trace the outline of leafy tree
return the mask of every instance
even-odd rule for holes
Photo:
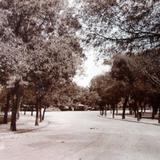
[[[54,0],[40,1],[30,0],[22,1],[20,2],[16,0],[10,1],[11,0],[4,1],[2,0],[0,10],[3,23],[1,23],[1,40],[0,44],[2,49],[0,53],[2,56],[3,61],[0,62],[3,65],[0,73],[4,72],[5,74],[2,76],[9,79],[13,75],[20,78],[20,80],[24,80],[28,82],[29,87],[31,87],[35,93],[36,97],[36,119],[35,124],[38,125],[39,111],[41,115],[41,102],[44,98],[49,92],[53,92],[55,88],[61,86],[70,81],[74,74],[77,68],[77,64],[81,62],[82,49],[81,48],[79,42],[72,34],[79,28],[78,21],[71,16],[72,15],[65,12],[64,1]],[[17,100],[13,101],[12,99],[13,104],[12,108],[13,112],[15,110],[13,120],[16,121],[15,116],[17,113],[19,104],[19,100],[21,96],[19,91],[16,88],[16,84],[22,84],[19,80],[15,80],[14,82],[7,84],[12,88],[10,92],[14,92],[11,98],[15,96]],[[15,121],[13,127],[11,127],[12,130],[16,130],[16,126]],[[64,29],[61,30],[62,25]],[[7,31],[9,31],[9,35],[8,36]],[[5,71],[2,71],[4,67]],[[4,81],[4,78],[0,81]]]
[[[121,98],[125,96],[126,91],[125,84],[120,81],[117,81],[112,78],[110,74],[111,73],[107,73],[104,75],[99,76],[92,80],[91,90],[94,91],[96,91],[100,97],[100,101],[98,101],[98,104],[101,105],[105,106],[106,105],[111,105],[111,106],[113,110],[113,117],[114,119],[114,115],[117,104],[120,102]]]
[[[125,87],[129,91],[126,95],[126,103],[129,95],[139,93],[138,95],[144,94],[146,90],[150,94],[150,98],[154,95],[153,97],[157,97],[156,94],[159,95],[159,72],[158,68],[159,64],[159,46],[160,48],[159,40],[160,36],[159,19],[159,1],[132,1],[127,0],[127,1],[122,0],[118,1],[111,0],[107,1],[88,0],[82,3],[81,9],[83,17],[81,17],[81,21],[85,24],[84,30],[81,32],[87,34],[84,38],[85,43],[94,47],[94,48],[99,50],[104,57],[108,58],[108,54],[112,56],[116,54],[128,55],[131,57],[123,56],[114,58],[112,69],[112,77],[119,81],[119,80],[125,82],[126,86]],[[139,100],[145,100],[139,96]],[[155,95],[155,90],[157,91]],[[146,82],[145,77],[147,80]],[[124,109],[125,112],[125,106]]]
[[[87,32],[85,32],[87,35],[87,41],[94,45],[95,47],[103,48],[104,54],[106,54],[106,50],[112,54],[114,50],[119,53],[123,52],[128,53],[142,51],[152,48],[159,48],[160,29],[159,26],[159,1],[149,1],[151,0],[144,1],[140,1],[136,0],[136,1],[122,0],[118,1],[114,0],[104,1],[106,0],[99,1],[95,0],[91,1],[92,0],[88,0],[82,4],[84,13],[82,14],[87,15],[82,17],[83,21],[87,27]],[[91,18],[86,18],[89,16]]]

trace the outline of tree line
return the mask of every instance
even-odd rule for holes
[[[0,75],[1,93],[4,109],[4,116],[3,123],[8,123],[8,113],[11,107],[11,123],[10,128],[12,131],[16,131],[16,122],[18,113],[23,103],[35,105],[36,113],[35,125],[37,125],[43,120],[41,110],[43,106],[48,106],[51,102],[55,102],[52,97],[60,88],[64,88],[72,84],[72,78],[74,75],[78,66],[81,62],[83,58],[82,49],[80,45],[79,40],[75,37],[75,33],[80,27],[78,20],[73,17],[70,11],[65,8],[67,2],[62,0],[46,0],[48,1],[30,0],[21,1],[15,0],[2,0],[0,3]]]
[[[85,33],[83,43],[88,46],[92,46],[96,50],[98,50],[97,59],[102,58],[104,59],[104,63],[109,63],[111,66],[111,71],[105,75],[99,76],[92,80],[90,89],[91,95],[92,93],[96,99],[97,96],[97,102],[94,99],[94,103],[99,103],[101,105],[110,104],[114,111],[117,105],[123,98],[123,109],[122,118],[125,119],[125,111],[127,106],[134,111],[136,116],[140,109],[144,108],[148,104],[152,109],[152,118],[154,118],[156,113],[159,111],[159,123],[160,121],[160,99],[159,101],[160,93],[160,72],[159,68],[160,62],[160,14],[159,9],[160,5],[159,1],[152,1],[148,0],[144,1],[114,0],[104,0],[100,1],[94,0],[89,0],[81,2],[81,11],[82,15],[81,20],[85,25],[82,29],[82,33]]]
[[[11,109],[11,131],[16,131],[16,121],[19,110],[23,103],[34,105],[36,110],[36,114],[35,125],[38,125],[43,119],[42,107],[44,109],[51,104],[58,105],[59,100],[63,104],[68,103],[81,102],[88,105],[97,104],[101,106],[108,104],[112,106],[114,112],[117,105],[121,100],[123,104],[123,109],[122,118],[125,119],[126,109],[128,106],[131,112],[134,111],[136,116],[143,107],[144,109],[147,103],[152,109],[152,119],[160,108],[159,96],[160,98],[160,72],[159,68],[160,62],[160,14],[159,10],[160,4],[158,0],[151,1],[147,0],[142,1],[136,0],[132,1],[128,0],[103,0],[99,1],[95,0],[77,0],[79,8],[66,8],[68,2],[64,0],[25,0],[21,1],[15,0],[0,0],[0,77],[1,91],[0,98],[4,107],[4,123],[7,123],[9,110]],[[111,66],[111,71],[92,80],[90,89],[80,88],[71,81],[78,67],[84,59],[83,49],[91,47],[97,51],[97,59],[103,59],[104,63],[108,63],[108,58]]]

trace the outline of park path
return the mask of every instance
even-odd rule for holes
[[[22,115],[18,123],[19,131],[15,133],[9,132],[6,125],[0,126],[0,160],[68,160],[160,160],[160,126],[156,125],[157,121],[148,120],[144,120],[138,123],[131,118],[125,121],[123,121],[118,117],[114,120],[110,118],[112,116],[108,114],[108,117],[100,117],[98,112],[92,112],[88,111],[86,112],[48,112],[46,117],[46,121],[42,123],[39,127],[34,128],[34,119],[29,116],[29,114],[25,116]]]

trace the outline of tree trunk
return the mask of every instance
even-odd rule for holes
[[[45,114],[47,106],[45,104],[42,117],[42,122],[44,120],[45,116]]]
[[[33,110],[34,110],[32,105],[31,110],[31,116],[33,116]]]
[[[118,115],[118,105],[116,105],[116,115]]]
[[[112,114],[112,118],[114,118],[115,114],[115,105],[112,105],[113,113]]]
[[[143,105],[144,104],[140,103],[141,112],[141,116],[143,113]]]
[[[7,99],[6,104],[4,110],[4,112],[3,123],[6,124],[8,123],[8,114],[10,106],[9,102],[10,100],[10,93],[7,93]]]
[[[126,96],[125,99],[125,103],[124,101],[123,108],[122,119],[125,119],[125,113],[127,105],[128,99],[130,97]]]
[[[140,121],[142,117],[142,111],[143,110],[139,111],[139,106],[137,109],[137,121]]]
[[[40,116],[40,122],[42,122],[42,108],[40,104],[40,110],[39,108]]]
[[[11,119],[11,123],[10,127],[11,131],[16,131],[17,130],[16,125],[17,114],[19,106],[20,100],[20,96],[19,95],[15,95],[17,96],[13,97],[13,103],[12,112]]]
[[[132,105],[130,103],[129,108],[129,114],[132,115],[133,113],[132,109]]]
[[[24,107],[24,115],[26,115],[26,109]]]
[[[36,108],[36,113],[35,126],[38,126],[39,124],[39,104],[38,99],[37,97]]]
[[[152,113],[152,119],[155,119],[156,112],[156,108],[154,104],[152,107],[153,108]]]
[[[12,107],[11,123],[10,127],[11,131],[15,131],[17,130],[16,126],[17,114],[19,110],[21,103],[23,93],[23,89],[21,85],[20,87],[20,82],[19,80],[15,82],[15,86],[12,91],[13,96],[12,97],[13,100],[11,101],[13,101],[12,104],[13,104]]]
[[[101,105],[99,106],[100,108],[100,115],[103,116],[103,109]]]
[[[11,131],[16,131],[17,130],[16,125],[16,112],[17,112],[15,107],[12,107],[12,114],[11,119],[11,123],[10,127]]]
[[[160,123],[160,107],[159,105],[159,109],[158,118],[158,123]]]
[[[105,104],[105,108],[103,109],[105,109],[105,113],[104,113],[106,117],[107,115],[107,106]]]
[[[144,106],[144,113],[146,113],[146,103]]]

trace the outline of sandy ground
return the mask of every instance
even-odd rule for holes
[[[160,126],[157,125],[157,121],[149,120],[143,120],[137,123],[133,118],[129,117],[125,120],[121,120],[118,116],[114,121],[109,114],[107,118],[103,117],[100,117],[98,112],[89,112],[53,112],[47,113],[46,120],[38,127],[34,127],[34,118],[31,118],[29,114],[25,116],[21,115],[18,125],[19,131],[14,133],[8,131],[8,126],[4,125],[0,125],[0,160],[160,160]]]

